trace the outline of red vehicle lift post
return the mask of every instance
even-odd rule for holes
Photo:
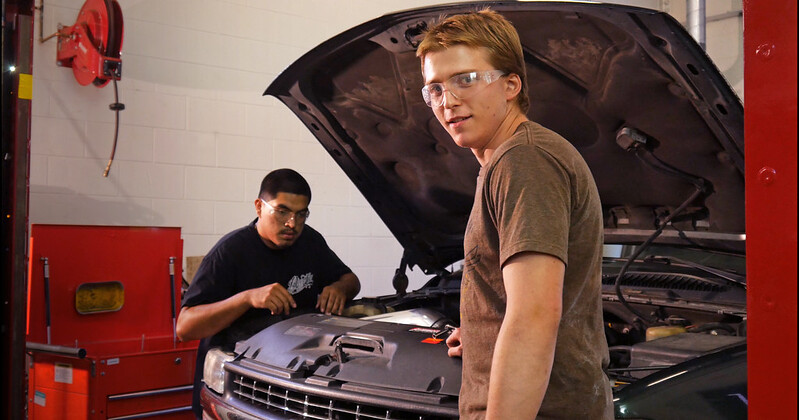
[[[793,0],[758,1],[744,0],[745,157],[748,308],[748,385],[749,419],[797,419],[797,147],[797,2]]]

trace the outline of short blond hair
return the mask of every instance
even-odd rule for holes
[[[489,61],[496,69],[519,75],[522,84],[520,92],[516,99],[518,105],[522,112],[526,114],[530,107],[524,57],[519,36],[514,26],[502,15],[489,9],[484,9],[478,11],[455,15],[442,19],[426,31],[424,38],[417,48],[416,55],[423,61],[426,54],[444,50],[457,45],[463,45],[474,48],[486,48],[489,53]]]

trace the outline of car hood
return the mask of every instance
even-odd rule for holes
[[[422,100],[423,80],[415,50],[425,29],[441,16],[490,7],[506,16],[518,29],[525,53],[531,103],[528,118],[563,135],[581,152],[595,177],[603,207],[606,243],[643,243],[662,219],[688,199],[701,183],[707,192],[690,201],[685,211],[656,240],[728,250],[744,251],[744,181],[743,106],[713,63],[678,22],[666,13],[634,7],[600,4],[532,2],[480,2],[443,5],[392,13],[359,25],[319,45],[292,64],[269,85],[264,94],[278,98],[298,116],[360,190],[405,249],[405,262],[433,273],[463,258],[463,235],[473,199],[479,165],[471,151],[457,147]]]

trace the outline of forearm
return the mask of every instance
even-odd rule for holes
[[[553,362],[557,332],[557,325],[547,325],[546,321],[538,323],[544,325],[531,325],[531,319],[515,319],[506,317],[499,334],[492,362],[488,399],[487,419],[505,419],[509,418],[532,419],[536,417],[548,385]]]
[[[332,284],[342,290],[346,296],[347,300],[353,299],[360,291],[360,283],[358,277],[353,273],[348,273],[340,277],[340,279]]]
[[[252,307],[246,290],[219,302],[182,308],[177,321],[176,330],[178,336],[183,342],[212,336],[230,325]]]

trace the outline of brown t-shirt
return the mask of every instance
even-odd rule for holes
[[[562,316],[559,326],[552,374],[537,418],[590,419],[612,418],[611,391],[609,381],[603,370],[608,365],[608,351],[603,326],[601,302],[601,273],[603,226],[599,195],[588,166],[574,147],[559,135],[533,122],[524,122],[512,137],[498,148],[478,176],[475,200],[465,234],[465,255],[461,297],[461,329],[463,348],[463,379],[460,395],[460,413],[462,419],[479,419],[485,416],[490,372],[495,345],[503,319],[507,300],[501,270],[504,263],[515,254],[530,251],[555,256],[566,264],[563,288]],[[537,278],[530,278],[530,287],[536,287]]]

